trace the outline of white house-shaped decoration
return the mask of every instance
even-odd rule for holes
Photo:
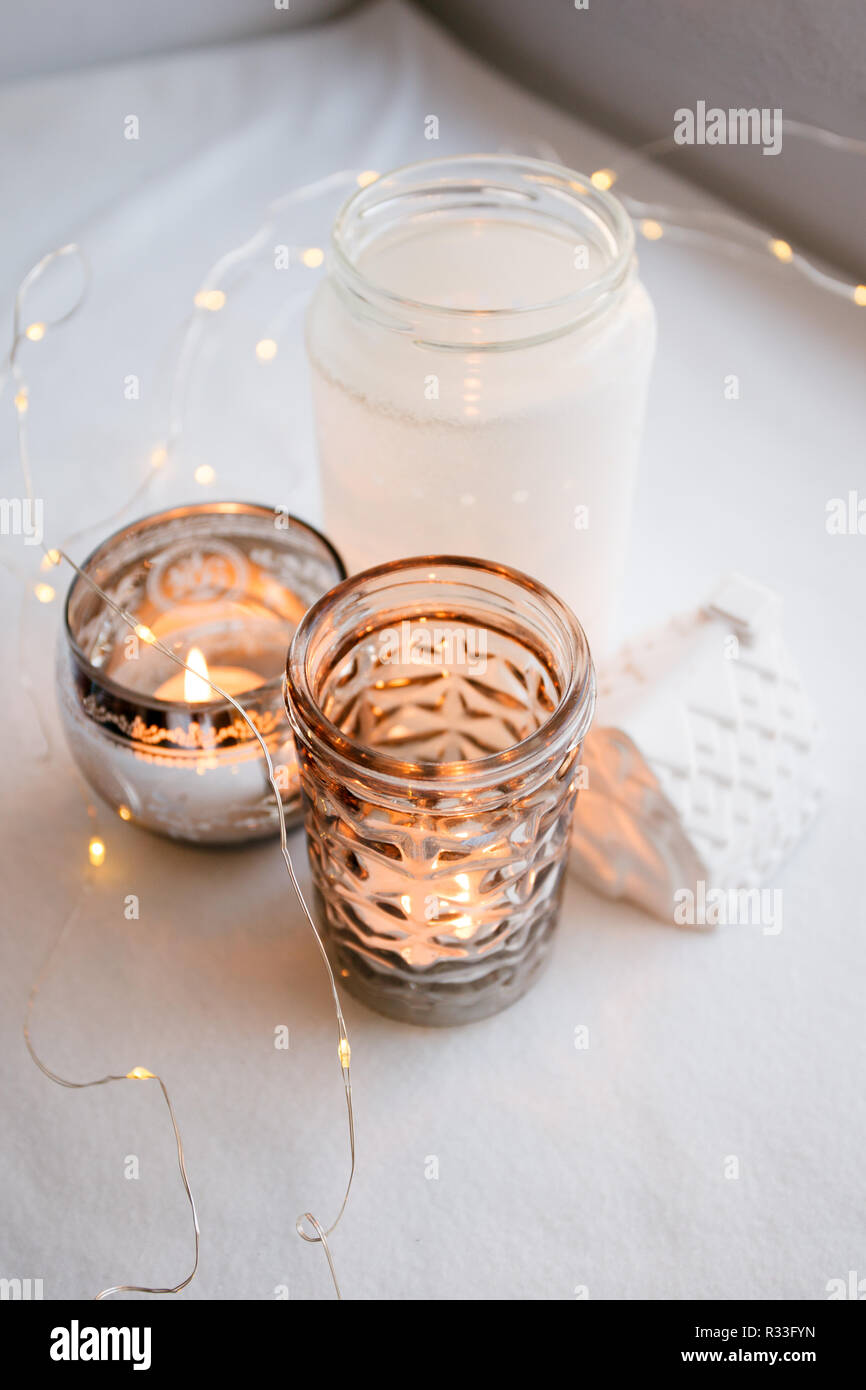
[[[781,638],[781,602],[773,592],[736,574],[723,581],[708,604],[625,646],[599,675],[596,718],[582,753],[588,780],[579,797],[572,835],[571,867],[586,883],[607,896],[628,898],[665,920],[673,920],[674,894],[703,880],[708,887],[731,889],[763,887],[812,821],[820,801],[817,721]]]

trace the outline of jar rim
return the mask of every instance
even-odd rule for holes
[[[70,614],[72,604],[81,585],[87,582],[80,573],[75,573],[69,585],[63,611],[63,631],[68,646],[81,671],[107,693],[125,702],[156,711],[169,711],[178,707],[209,715],[233,708],[230,702],[216,696],[209,700],[192,703],[179,700],[162,700],[151,694],[145,694],[117,681],[91,662],[73,633]],[[99,543],[78,566],[86,574],[101,560],[108,556],[115,545],[138,532],[145,533],[153,528],[155,522],[166,523],[187,516],[215,515],[220,516],[249,516],[273,519],[274,509],[263,504],[228,500],[216,500],[198,503],[181,504],[150,513],[117,529]],[[334,563],[336,573],[344,578],[347,571],[339,553],[327,537],[313,525],[288,514],[289,529],[302,530],[315,539]],[[280,690],[284,676],[280,672],[249,693],[259,701]]]
[[[635,261],[635,237],[633,225],[621,201],[606,191],[595,187],[589,177],[559,164],[525,156],[466,154],[407,163],[353,191],[337,213],[331,232],[331,253],[338,277],[355,297],[387,312],[419,314],[454,326],[486,322],[499,324],[513,319],[517,326],[529,323],[533,317],[564,313],[568,321],[558,331],[567,331],[588,316],[597,313],[624,286]],[[560,201],[571,196],[575,208],[581,198],[607,233],[612,254],[608,263],[591,281],[565,294],[535,304],[489,308],[467,308],[434,303],[402,295],[367,277],[351,258],[347,248],[348,232],[354,223],[410,192],[444,190],[450,184],[467,192],[489,186],[514,195],[521,179],[536,190],[533,195],[525,191],[523,197],[539,197],[542,191],[553,192]],[[425,180],[412,186],[411,179],[421,174]],[[512,176],[510,187],[504,180],[509,172]],[[408,179],[407,187],[401,190],[399,183]]]
[[[527,773],[538,756],[570,735],[570,743],[575,746],[583,740],[591,722],[595,703],[595,674],[585,631],[569,607],[548,587],[512,566],[465,556],[430,554],[382,563],[348,577],[317,600],[305,613],[292,639],[286,662],[285,704],[295,732],[320,751],[325,750],[350,776],[359,774],[398,792],[411,784],[412,793],[459,794]],[[418,569],[438,568],[497,575],[542,601],[568,641],[572,654],[571,668],[556,707],[539,726],[519,742],[502,751],[475,759],[447,762],[406,761],[383,752],[343,732],[324,713],[312,689],[309,666],[312,633],[326,612],[350,597],[365,583]]]

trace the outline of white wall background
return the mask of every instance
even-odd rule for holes
[[[166,52],[172,49],[203,46],[268,35],[328,19],[351,8],[354,0],[142,0],[45,0],[0,0],[0,24],[3,37],[0,47],[0,82],[89,65]]]
[[[590,0],[588,10],[577,10],[571,0],[420,0],[421,4],[478,53],[545,98],[634,144],[673,132],[673,111],[701,99],[720,107],[782,107],[783,115],[866,139],[866,4],[861,0]],[[669,157],[675,168],[745,208],[787,239],[807,246],[866,279],[863,225],[866,214],[866,161],[792,139],[771,159],[752,147],[681,149]]]
[[[566,0],[416,0],[485,59],[541,95],[632,144],[653,139],[672,131],[674,110],[702,99],[720,107],[781,107],[785,116],[866,138],[866,4],[861,0],[670,0],[589,0],[585,11]],[[353,0],[112,0],[0,0],[0,82],[97,63],[284,32],[290,28],[323,22],[353,7]],[[750,147],[681,149],[671,156],[677,170],[721,193],[783,236],[866,278],[862,226],[866,212],[866,162],[791,138],[779,156],[770,159]]]

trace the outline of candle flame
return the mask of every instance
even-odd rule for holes
[[[202,651],[194,646],[189,651],[186,658],[187,669],[184,674],[184,699],[189,703],[198,703],[207,701],[213,698],[213,693],[208,682],[208,668],[206,660]]]

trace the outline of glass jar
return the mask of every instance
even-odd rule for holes
[[[288,642],[307,606],[346,574],[339,556],[317,531],[282,511],[240,502],[216,502],[174,508],[136,521],[104,541],[81,568],[148,631],[238,699],[269,747],[287,818],[300,811],[298,770],[281,700],[282,678]],[[58,651],[57,678],[60,713],[70,751],[87,781],[123,818],[179,839],[202,843],[237,843],[277,833],[278,813],[258,741],[235,708],[129,628],[80,575],[68,590],[65,628]]]
[[[344,582],[315,604],[299,625],[288,655],[286,697],[297,749],[310,858],[324,939],[338,976],[352,993],[387,1015],[418,1024],[452,1024],[478,1019],[502,1008],[526,991],[547,957],[556,920],[571,820],[581,776],[580,752],[594,706],[595,679],[584,632],[567,607],[546,588],[511,568],[470,559],[433,556],[381,565]]]
[[[655,333],[653,306],[637,276],[633,227],[622,205],[583,176],[556,165],[505,156],[468,156],[418,163],[382,177],[350,196],[335,221],[328,272],[309,306],[307,327],[326,527],[352,570],[413,553],[489,554],[536,575],[578,612],[597,656],[608,640],[625,563],[633,488]]]

